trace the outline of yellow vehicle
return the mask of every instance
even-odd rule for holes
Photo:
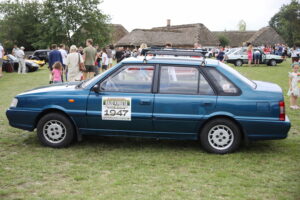
[[[38,60],[30,59],[26,59],[29,61],[33,62],[37,64],[41,67],[43,67],[45,65],[45,61],[43,60]]]

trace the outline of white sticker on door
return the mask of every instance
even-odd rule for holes
[[[102,120],[114,120],[131,121],[131,98],[129,97],[102,97]]]

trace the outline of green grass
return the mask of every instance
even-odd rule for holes
[[[172,200],[193,199],[283,199],[300,199],[300,111],[293,111],[289,109],[289,102],[286,96],[287,113],[292,122],[292,127],[286,140],[250,142],[249,146],[242,146],[236,153],[225,155],[208,154],[202,150],[197,142],[183,141],[161,141],[142,139],[104,138],[87,138],[83,141],[65,149],[54,149],[41,146],[34,132],[29,132],[9,127],[5,112],[14,96],[23,91],[48,83],[48,72],[45,68],[37,72],[24,75],[4,73],[4,77],[0,79],[0,183],[0,199],[105,199],[127,200],[136,199],[168,199]],[[288,61],[275,67],[269,67],[262,65],[258,67],[240,67],[235,69],[252,79],[274,82],[280,85],[286,95],[288,78],[287,73],[290,69]]]

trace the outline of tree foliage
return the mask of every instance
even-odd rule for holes
[[[3,16],[0,22],[0,41],[7,47],[11,47],[15,44],[24,46],[30,49],[33,47],[32,44],[37,36],[38,36],[38,32],[36,31],[41,23],[40,17],[40,4],[36,1],[25,1],[21,2],[15,1],[16,2],[8,1],[0,4],[0,12]]]
[[[103,45],[108,43],[110,39],[110,35],[109,16],[103,14],[99,7],[101,0],[44,0],[46,1],[30,0],[19,1],[17,0],[7,0],[7,1],[0,3],[0,16],[3,16],[0,20],[0,41],[6,41],[2,43],[7,47],[11,47],[15,43],[27,47],[27,49],[34,48],[45,48],[54,43],[58,44],[63,43],[70,45],[74,44],[82,46],[87,38],[92,38],[96,44]]]
[[[300,46],[300,5],[299,1],[295,0],[292,0],[290,4],[282,6],[279,12],[274,15],[269,22],[269,25],[275,29],[283,38],[287,43],[290,46],[296,45]]]
[[[220,46],[224,47],[229,45],[229,41],[230,42],[228,38],[229,37],[224,36],[226,35],[220,34],[222,35],[218,35],[218,39],[220,43]]]

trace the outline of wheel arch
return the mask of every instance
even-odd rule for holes
[[[65,117],[69,119],[73,126],[75,131],[76,131],[76,132],[75,136],[77,141],[81,141],[82,137],[79,132],[78,127],[77,127],[75,122],[69,115],[68,116],[66,112],[57,108],[49,108],[44,110],[36,117],[35,121],[34,128],[36,128],[38,123],[42,117],[50,113],[58,113],[64,115]]]
[[[205,122],[201,124],[198,130],[198,140],[200,139],[200,135],[202,130],[205,125],[211,121],[215,120],[216,119],[227,119],[235,123],[238,127],[241,132],[241,136],[243,141],[247,142],[248,140],[248,138],[245,131],[241,125],[234,117],[227,115],[216,115],[211,117],[210,117],[204,121]]]

